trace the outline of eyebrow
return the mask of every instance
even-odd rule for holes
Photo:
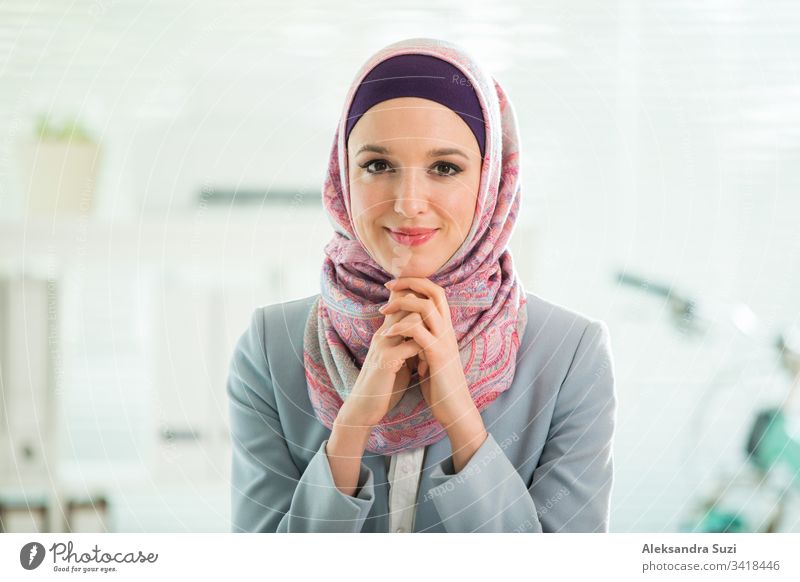
[[[433,148],[426,153],[430,157],[436,157],[450,155],[458,155],[463,157],[468,160],[470,159],[464,152],[456,148]],[[387,148],[382,146],[371,144],[363,144],[355,154],[356,156],[365,151],[368,151],[386,155],[390,155],[391,151]]]

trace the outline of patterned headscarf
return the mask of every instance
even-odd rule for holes
[[[485,148],[474,218],[469,233],[459,248],[430,279],[445,290],[469,393],[480,412],[512,385],[519,344],[527,323],[525,292],[516,273],[508,247],[521,203],[518,130],[513,108],[499,84],[463,48],[443,40],[416,38],[396,42],[378,51],[363,64],[349,89],[333,143],[323,193],[324,206],[335,232],[326,249],[321,275],[321,294],[312,305],[304,332],[304,362],[310,400],[317,417],[330,430],[341,406],[354,387],[370,347],[373,335],[385,319],[377,309],[389,299],[390,292],[383,284],[395,278],[373,259],[356,233],[350,209],[347,148],[345,138],[349,112],[360,83],[376,65],[395,56],[405,54],[426,54],[445,60],[460,69],[480,99],[485,125]],[[431,444],[447,436],[422,396],[415,371],[403,397],[372,430],[365,449],[378,454],[390,454]]]

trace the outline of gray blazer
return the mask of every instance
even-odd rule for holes
[[[609,524],[609,505],[613,479],[612,448],[617,402],[609,334],[606,324],[528,293],[528,324],[518,352],[513,384],[481,413],[489,437],[460,472],[454,475],[449,438],[427,446],[420,478],[414,532],[607,532]],[[316,419],[308,395],[303,364],[303,333],[308,312],[317,295],[256,309],[232,356],[227,384],[232,440],[232,532],[387,532],[389,525],[387,468],[390,457],[366,452],[362,459],[359,481],[354,497],[341,493],[334,484],[324,448],[331,432]]]

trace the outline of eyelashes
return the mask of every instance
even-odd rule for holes
[[[459,166],[450,162],[439,161],[434,163],[431,167],[432,169],[439,167],[446,168],[448,172],[452,169],[452,173],[443,173],[435,171],[435,175],[442,177],[451,177],[455,176],[463,171]],[[387,161],[383,159],[374,159],[357,165],[369,174],[376,175],[387,173],[384,171],[374,171],[369,169],[373,164],[386,166],[387,167],[391,167]]]

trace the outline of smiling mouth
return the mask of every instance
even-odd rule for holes
[[[387,228],[388,233],[394,240],[400,244],[408,246],[416,246],[424,244],[430,240],[435,236],[439,229],[435,229],[428,232],[417,234],[406,234],[399,232],[393,231]]]

